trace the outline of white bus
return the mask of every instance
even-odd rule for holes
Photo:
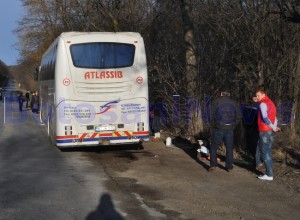
[[[148,78],[145,49],[143,39],[139,33],[127,32],[114,33],[110,32],[64,32],[56,39],[42,57],[41,65],[38,72],[38,77],[40,94],[40,119],[46,126],[50,139],[57,147],[74,146],[97,145],[136,143],[149,140],[149,111],[148,88]]]

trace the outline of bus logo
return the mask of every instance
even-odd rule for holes
[[[102,114],[106,112],[110,109],[114,107],[114,104],[116,104],[120,102],[119,100],[117,100],[109,102],[102,106],[100,106],[100,111],[97,113],[95,114]]]

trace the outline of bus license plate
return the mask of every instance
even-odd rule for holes
[[[96,126],[95,129],[96,132],[103,131],[111,131],[115,130],[115,126],[111,125],[107,125],[109,126]]]

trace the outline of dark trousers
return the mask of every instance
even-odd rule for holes
[[[160,117],[158,116],[154,116],[152,123],[152,129],[154,133],[159,132],[160,132]]]
[[[21,100],[19,100],[19,111],[22,111],[23,105],[23,101]]]
[[[217,151],[220,146],[221,146],[222,142],[223,140],[225,145],[226,151],[226,161],[225,168],[228,169],[232,169],[233,167],[233,149],[234,133],[232,129],[214,129],[212,136],[212,142],[210,150],[210,166],[217,166]]]

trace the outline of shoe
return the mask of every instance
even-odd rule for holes
[[[208,172],[212,172],[216,170],[216,168],[217,167],[213,166],[209,168],[208,171]]]
[[[256,177],[261,180],[265,180],[272,181],[273,180],[273,176],[268,176],[266,174]]]
[[[228,169],[227,167],[226,170],[228,172],[232,172],[233,170],[233,168]]]

